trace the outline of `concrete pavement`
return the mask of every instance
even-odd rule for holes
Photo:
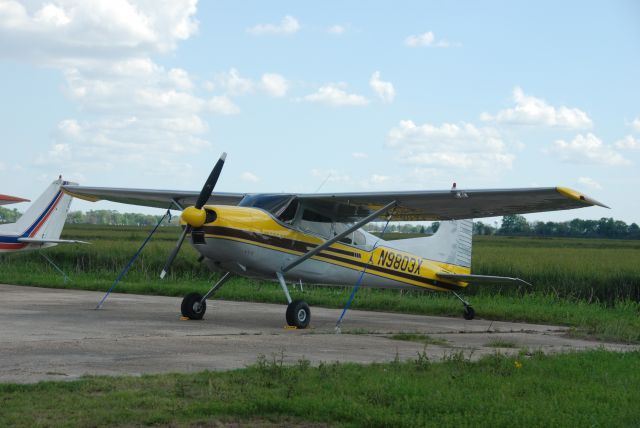
[[[423,344],[389,339],[390,335],[401,332],[422,333],[447,342],[443,345],[428,345],[425,352],[435,360],[462,350],[467,357],[476,358],[494,352],[512,353],[524,348],[549,352],[588,349],[603,346],[608,349],[623,351],[638,347],[566,337],[567,327],[493,321],[411,315],[365,311],[349,311],[343,323],[342,334],[335,334],[334,328],[341,310],[312,307],[311,329],[303,330],[284,329],[285,305],[210,300],[203,321],[180,321],[180,298],[113,293],[102,310],[93,310],[104,293],[73,290],[61,290],[0,284],[0,382],[28,383],[43,380],[75,379],[85,374],[111,375],[236,369],[255,363],[260,354],[293,363],[304,357],[313,363],[338,361],[365,363],[412,359],[425,350]],[[495,348],[498,341],[515,346],[507,348]]]

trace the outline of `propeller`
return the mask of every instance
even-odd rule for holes
[[[206,217],[206,212],[202,208],[212,194],[220,175],[226,158],[226,153],[223,152],[206,181],[199,195],[195,205],[188,207],[182,212],[181,217],[187,224],[176,244],[169,256],[160,275],[161,280],[165,277],[169,269],[177,255],[188,233],[195,227],[200,227],[205,223]]]

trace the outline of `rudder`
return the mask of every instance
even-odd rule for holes
[[[404,239],[387,242],[387,245],[418,255],[426,259],[449,264],[471,268],[473,220],[469,219],[446,221],[441,222],[437,231],[434,235],[427,237]]]

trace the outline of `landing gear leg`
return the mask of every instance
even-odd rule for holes
[[[475,316],[475,311],[469,302],[466,301],[459,295],[454,291],[451,292],[463,303],[464,307],[463,316],[465,320],[473,320]]]
[[[293,301],[289,293],[287,285],[281,272],[277,272],[276,274],[284,293],[288,303],[286,314],[287,325],[297,327],[295,328],[304,329],[308,327],[311,318],[310,309],[307,303],[302,300],[297,300]]]
[[[231,272],[226,272],[204,296],[202,296],[198,293],[190,293],[184,297],[181,306],[181,312],[183,316],[193,320],[201,320],[206,312],[206,300],[212,296],[216,291],[220,289],[231,276]]]

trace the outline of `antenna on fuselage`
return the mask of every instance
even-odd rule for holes
[[[324,185],[331,177],[333,173],[331,172],[330,172],[323,182],[320,185],[315,191],[314,193],[318,193],[320,190]]]

